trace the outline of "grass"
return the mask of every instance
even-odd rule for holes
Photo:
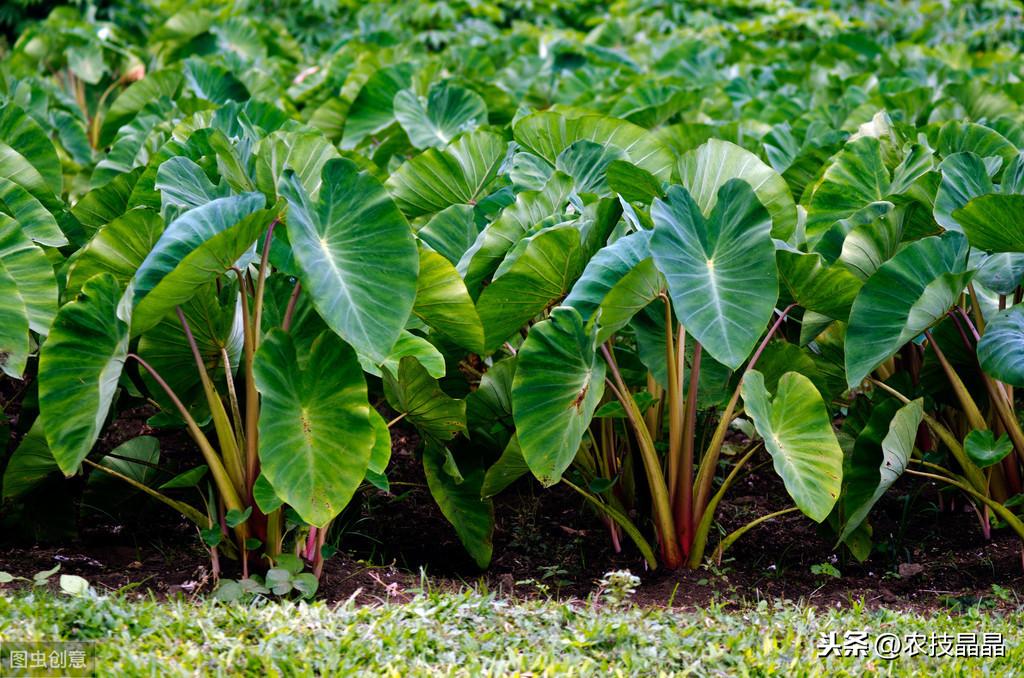
[[[125,594],[66,596],[39,589],[30,592],[0,591],[0,642],[70,640],[91,641],[97,675],[206,675],[298,676],[321,675],[602,675],[866,675],[1013,675],[1020,672],[1024,653],[1019,637],[1024,611],[998,615],[971,607],[965,614],[923,616],[913,613],[867,610],[857,604],[843,610],[821,610],[784,603],[731,612],[716,605],[699,614],[591,602],[515,601],[475,592],[420,595],[410,602],[365,606],[353,602],[337,605],[258,601],[249,604],[128,599]],[[874,656],[818,658],[818,643],[822,633],[860,631],[877,634],[1002,633],[1006,644],[1006,657],[991,659],[917,656],[887,661]]]

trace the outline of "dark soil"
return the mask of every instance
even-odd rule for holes
[[[329,540],[340,549],[325,565],[319,596],[333,602],[354,597],[363,602],[403,600],[424,589],[455,589],[468,584],[481,584],[489,590],[519,596],[585,597],[606,571],[627,568],[643,579],[635,599],[642,604],[700,609],[712,602],[744,606],[762,599],[788,599],[822,607],[864,602],[867,606],[927,610],[1017,606],[1024,591],[1024,566],[1020,542],[1007,531],[997,531],[991,542],[983,539],[976,514],[956,494],[942,494],[930,483],[904,477],[871,514],[876,551],[866,563],[859,563],[842,550],[834,549],[834,535],[796,512],[774,519],[747,533],[718,563],[695,571],[648,571],[635,548],[626,540],[621,554],[613,554],[607,528],[573,491],[559,486],[545,491],[528,478],[507,489],[496,501],[495,559],[487,572],[477,570],[429,495],[415,450],[419,442],[412,429],[395,429],[390,494],[371,489],[339,518]],[[213,587],[209,561],[194,528],[170,510],[142,498],[116,514],[82,510],[75,538],[56,545],[0,542],[0,570],[27,577],[60,563],[62,573],[80,574],[102,591],[129,588],[138,593],[160,597],[203,594]],[[734,486],[718,516],[723,535],[755,518],[789,506],[783,486],[766,462]],[[161,466],[184,469],[197,462],[198,454],[185,434],[151,429],[145,421],[153,412],[145,407],[124,412],[99,441],[105,451],[136,435],[157,435],[161,440]],[[227,561],[224,576],[237,576]]]

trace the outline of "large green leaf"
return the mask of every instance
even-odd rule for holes
[[[989,376],[1013,386],[1024,387],[1024,306],[1016,305],[1007,310],[1001,311],[988,321],[984,334],[977,346],[977,357],[982,368]]]
[[[516,197],[515,203],[505,208],[497,219],[481,231],[472,246],[466,250],[458,263],[458,268],[464,275],[468,289],[475,294],[484,280],[495,272],[508,252],[528,233],[544,220],[560,214],[565,206],[573,187],[571,178],[559,172],[552,175],[541,190],[520,192]]]
[[[21,185],[0,175],[0,212],[5,213],[18,221],[27,236],[39,244],[57,247],[69,244],[67,238],[58,225],[53,215],[35,195]]]
[[[564,301],[564,305],[574,307],[580,314],[588,322],[598,309],[610,290],[642,261],[651,257],[650,246],[652,231],[646,230],[630,234],[601,249],[588,263],[584,271]]]
[[[634,315],[656,298],[663,288],[663,281],[651,258],[650,245],[652,231],[645,230],[630,234],[601,249],[589,262],[563,303],[576,309],[588,323],[594,322],[600,313],[600,330],[598,338],[599,343],[627,324]]]
[[[255,175],[257,188],[268,196],[278,195],[282,189],[282,179],[288,170],[292,171],[306,192],[314,196],[321,188],[321,182],[327,163],[340,157],[337,149],[322,135],[307,131],[293,131],[279,130],[261,140],[256,150]]]
[[[542,111],[520,119],[513,126],[515,140],[529,151],[544,158],[553,167],[561,153],[577,141],[586,140],[618,151],[622,155],[618,159],[626,160],[664,181],[670,180],[672,165],[672,154],[655,136],[643,128],[626,121],[604,116],[589,114],[573,117],[554,111]]]
[[[649,258],[642,261],[612,287],[602,302],[599,310],[600,316],[598,343],[606,341],[615,333],[630,323],[633,318],[666,291],[666,285],[664,277],[655,265],[654,260]],[[709,357],[708,362],[714,362]]]
[[[477,130],[460,136],[444,150],[430,148],[406,162],[389,177],[387,186],[401,210],[410,218],[437,212],[455,204],[475,204],[483,195],[484,190],[493,180],[502,161],[506,155],[508,143],[500,136],[490,131]]]
[[[783,480],[788,492],[802,512],[817,522],[822,522],[829,515],[839,496],[842,481],[843,453],[831,425],[831,418],[820,394],[808,378],[796,372],[788,372],[779,379],[777,392],[773,398],[767,390],[761,373],[754,370],[746,374],[741,389],[744,405],[773,460],[775,470]]]
[[[368,464],[368,472],[384,475],[391,457],[392,449],[392,440],[387,423],[378,411],[371,407],[369,411],[369,420],[375,434],[374,443]]]
[[[20,379],[25,369],[30,348],[29,343],[29,313],[24,299],[18,289],[17,281],[0,260],[0,371],[13,378]]]
[[[918,399],[902,407],[893,415],[883,439],[877,441],[880,433],[874,415],[858,438],[854,449],[843,497],[844,524],[839,538],[846,541],[864,521],[871,509],[906,469],[912,452],[918,429],[923,417],[923,401]],[[888,410],[878,409],[883,415],[888,416]]]
[[[614,160],[608,166],[606,172],[607,179],[610,189],[618,194],[627,201],[648,204],[656,197],[664,197],[664,193],[662,183],[650,173],[628,162],[620,160]]]
[[[904,227],[899,214],[892,210],[892,204],[884,201],[879,203],[872,203],[848,218],[839,220],[828,233],[845,232],[838,260],[859,279],[866,280],[886,261],[895,253],[901,243]]]
[[[73,296],[87,280],[99,273],[112,273],[121,285],[127,285],[160,238],[164,230],[164,223],[156,211],[143,207],[130,210],[99,229],[88,243],[72,259],[67,275],[66,295]]]
[[[216,199],[230,195],[230,189],[223,178],[216,186],[211,182],[201,167],[188,157],[176,156],[162,163],[158,168],[155,185],[161,196],[161,213],[165,221],[170,222],[182,213]]]
[[[59,311],[41,351],[38,376],[40,417],[53,455],[61,469],[68,476],[75,474],[97,439],[114,397],[121,372],[127,355],[129,336],[127,323],[118,316],[118,307],[123,291],[112,274],[103,273],[86,282],[77,300],[64,305]]]
[[[534,191],[542,189],[551,177],[554,171],[553,167],[545,160],[537,155],[518,149],[513,154],[508,170],[508,175],[516,191]]]
[[[781,175],[750,152],[732,143],[718,139],[711,139],[698,148],[688,152],[679,159],[677,166],[680,182],[689,192],[703,214],[710,214],[717,203],[720,189],[731,179],[741,179],[750,185],[762,205],[766,208],[772,219],[772,236],[786,241],[794,234],[797,222],[796,207],[788,185]]]
[[[1024,195],[992,193],[977,197],[969,201],[965,206],[954,211],[952,216],[961,226],[972,246],[986,251],[1003,252],[1024,252]]]
[[[249,99],[250,95],[244,84],[239,80],[228,70],[212,62],[193,57],[185,60],[184,65],[185,80],[188,88],[198,97],[216,104],[223,104],[233,100],[241,102]]]
[[[1011,295],[1024,277],[1024,253],[996,253],[990,255],[974,248],[971,253],[970,267],[978,269],[974,280],[992,293],[998,294]]]
[[[999,156],[1005,163],[1009,163],[1018,152],[1012,143],[992,128],[978,123],[958,120],[951,120],[943,125],[939,131],[936,146],[939,153],[947,157],[959,152],[971,152],[983,158]]]
[[[401,360],[408,355],[415,358],[426,370],[433,377],[437,379],[444,377],[446,372],[445,358],[432,343],[423,337],[414,334],[404,329],[388,356],[379,366],[364,356],[360,356],[360,361],[364,371],[375,376],[382,377],[385,369],[393,374],[397,373]]]
[[[17,293],[21,298],[26,308],[30,329],[42,335],[46,335],[57,311],[58,287],[52,264],[43,250],[31,242],[17,222],[0,214],[0,262],[17,285]]]
[[[514,424],[512,415],[511,392],[516,363],[515,355],[497,362],[484,372],[476,389],[467,395],[466,400],[468,430],[467,435],[477,447],[495,452],[504,450],[513,434]]]
[[[365,476],[376,435],[369,418],[366,383],[354,351],[332,332],[324,332],[314,341],[307,367],[300,369],[291,337],[281,329],[274,329],[266,336],[257,354],[254,369],[257,387],[262,397],[259,424],[260,460],[262,470],[277,494],[296,510],[303,519],[313,525],[323,526],[335,517],[349,502]]]
[[[962,227],[954,218],[952,213],[967,204],[973,198],[993,192],[994,187],[983,160],[974,153],[955,153],[945,158],[940,166],[942,179],[935,197],[934,218],[944,229],[962,231]]]
[[[270,223],[271,212],[262,210],[265,200],[261,193],[248,193],[243,195],[220,198],[186,212],[166,227],[156,244],[139,267],[128,290],[133,305],[132,334],[137,335],[155,326],[171,310],[187,301],[205,284],[215,279],[231,267],[253,244]]]
[[[487,469],[481,491],[483,497],[492,497],[498,494],[520,478],[530,472],[529,466],[526,462],[518,442],[518,438],[513,435],[498,460]]]
[[[417,231],[417,237],[435,251],[441,254],[454,264],[457,264],[463,255],[475,242],[480,232],[475,220],[474,206],[459,204],[448,207],[434,215],[424,226]]]
[[[40,419],[37,417],[31,428],[18,445],[7,462],[3,474],[1,499],[5,501],[22,496],[33,489],[49,476],[60,471],[47,443]]]
[[[411,63],[403,63],[377,70],[367,79],[350,105],[344,125],[342,143],[342,148],[354,148],[368,136],[382,131],[395,122],[393,101],[398,92],[409,87],[412,83],[414,67]]]
[[[443,334],[467,350],[480,354],[484,353],[484,330],[476,307],[454,265],[442,255],[423,248],[420,253],[419,276],[413,313],[439,334]]]
[[[817,312],[829,317],[845,321],[858,291],[863,283],[859,278],[842,265],[828,265],[823,257],[816,253],[804,253],[781,249],[777,253],[779,274],[793,299],[805,309]]]
[[[133,189],[146,168],[140,167],[128,173],[119,175],[106,184],[90,191],[80,198],[71,209],[72,214],[85,231],[87,236],[91,236],[100,228],[125,213],[128,208]]]
[[[433,146],[446,146],[457,134],[487,123],[487,107],[482,98],[473,91],[447,83],[441,83],[431,87],[426,99],[421,98],[411,89],[402,90],[395,95],[393,102],[394,114],[414,146],[421,149]]]
[[[446,471],[445,466],[447,456],[443,447],[431,442],[427,444],[423,456],[424,469],[429,489],[445,517],[453,525],[462,544],[480,568],[486,568],[490,563],[493,547],[494,509],[491,500],[482,498],[481,492],[485,474],[481,468],[462,474],[463,480],[459,483]]]
[[[987,468],[1000,462],[1014,450],[1013,444],[1006,432],[997,439],[991,430],[982,430],[976,429],[969,432],[964,441],[964,451],[969,459],[980,468]]]
[[[326,163],[318,201],[315,205],[295,174],[287,173],[279,187],[289,204],[287,227],[293,254],[300,270],[303,286],[326,323],[361,353],[380,363],[385,360],[409,317],[415,298],[419,256],[413,234],[407,222],[380,183],[349,160],[339,159]]]
[[[586,264],[586,253],[582,245],[580,231],[572,224],[545,230],[526,241],[522,252],[503,274],[486,287],[479,297],[477,306],[485,335],[485,353],[492,352],[530,320],[562,299],[569,291]]]
[[[558,157],[555,164],[557,170],[571,176],[574,181],[576,191],[581,194],[595,194],[603,196],[610,193],[607,177],[607,171],[610,164],[622,160],[623,153],[616,148],[602,145],[582,138],[568,146]]]
[[[838,153],[817,182],[807,190],[811,191],[807,208],[806,235],[808,242],[813,244],[834,223],[849,216],[871,203],[884,200],[889,193],[890,175],[884,163],[879,139],[871,136],[863,136],[849,143]]]
[[[130,439],[119,445],[97,461],[99,465],[142,485],[150,486],[156,478],[160,457],[160,444],[157,438],[144,435]],[[136,488],[122,480],[102,472],[89,473],[83,501],[89,507],[108,511],[117,507],[133,497],[136,493]]]
[[[518,354],[512,392],[513,415],[523,456],[533,473],[544,486],[551,486],[558,482],[575,457],[584,433],[604,392],[605,363],[596,354],[596,327],[588,332],[580,314],[571,307],[558,307],[553,310],[549,319],[533,327]]]
[[[441,446],[460,432],[466,431],[466,401],[447,396],[438,383],[415,358],[407,356],[401,359],[396,375],[387,370],[384,374],[384,390],[388,404],[415,426],[425,440],[434,442]]]
[[[879,364],[943,317],[956,301],[973,274],[967,267],[969,245],[962,234],[951,231],[940,237],[929,237],[912,243],[879,268],[863,286],[853,304],[846,333],[845,360],[848,384],[855,387]]]
[[[650,246],[657,267],[664,274],[677,318],[713,358],[734,369],[747,358],[772,316],[778,295],[778,276],[775,261],[775,248],[770,235],[772,223],[769,215],[745,180],[733,179],[721,186],[715,207],[707,220],[685,188],[674,186],[669,188],[666,200],[655,200],[651,210],[655,226]]]
[[[8,100],[0,110],[0,175],[23,186],[45,204],[52,207],[54,201],[63,193],[63,175],[60,160],[48,135],[34,118]]]

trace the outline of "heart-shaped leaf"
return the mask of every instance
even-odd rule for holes
[[[879,139],[872,136],[862,136],[846,144],[814,185],[807,189],[811,191],[807,209],[806,236],[809,243],[814,244],[828,228],[838,220],[846,218],[871,203],[885,200],[889,192],[891,178],[883,160],[881,145]]]
[[[0,175],[21,185],[45,205],[52,208],[60,206],[58,198],[63,192],[63,174],[60,161],[48,134],[33,117],[8,100],[0,111]]]
[[[269,226],[271,213],[262,210],[265,200],[261,193],[249,193],[243,195],[219,198],[186,212],[166,227],[156,244],[139,267],[128,290],[134,308],[132,318],[132,334],[137,335],[150,329],[160,322],[169,311],[191,299],[198,290],[225,272],[254,244],[260,233]]]
[[[953,218],[953,212],[962,207],[976,197],[994,192],[994,187],[983,160],[974,153],[955,153],[945,158],[940,166],[942,179],[935,197],[934,218],[944,229],[962,231],[962,226]]]
[[[853,302],[862,284],[861,280],[842,265],[828,265],[820,254],[814,253],[809,254],[781,249],[777,253],[780,276],[794,300],[804,308],[837,319],[845,321],[848,316]]]
[[[843,526],[839,539],[846,542],[863,523],[871,509],[906,469],[913,449],[918,429],[923,417],[923,400],[917,399],[900,408],[888,420],[891,408],[877,407],[867,425],[858,437],[844,477],[845,485],[843,499]]]
[[[257,387],[262,397],[259,424],[259,453],[262,470],[278,495],[294,508],[303,519],[313,525],[323,526],[335,517],[349,502],[365,476],[376,436],[369,419],[366,383],[354,351],[333,332],[324,332],[314,341],[306,369],[300,369],[291,337],[281,329],[274,329],[266,336],[258,351],[254,368]]]
[[[381,184],[367,172],[360,172],[353,161],[338,159],[326,163],[318,201],[314,204],[295,174],[287,172],[279,188],[290,204],[287,223],[289,241],[305,288],[317,310],[329,326],[362,354],[380,364],[385,360],[405,325],[414,304],[419,257],[414,237],[409,225]]]
[[[953,211],[953,217],[961,226],[972,246],[986,251],[1003,252],[1024,252],[1024,195],[991,193],[974,198],[963,207]]]
[[[615,118],[590,114],[570,116],[554,111],[542,111],[527,116],[515,122],[513,129],[515,140],[529,151],[544,158],[553,167],[561,153],[577,141],[586,140],[619,152],[618,158],[633,164],[655,176],[660,181],[669,181],[672,168],[672,155],[653,134],[639,126]]]
[[[586,265],[586,253],[582,246],[580,232],[573,224],[545,230],[526,241],[521,254],[501,276],[484,289],[478,301],[478,308],[485,334],[485,353],[491,353],[530,320],[566,295]]]
[[[156,211],[144,207],[130,210],[99,229],[92,238],[71,260],[67,275],[66,295],[75,295],[87,280],[100,273],[111,273],[121,285],[126,286],[159,240],[164,230],[164,223]]]
[[[36,196],[21,185],[0,175],[0,213],[5,213],[16,220],[29,238],[42,245],[61,247],[68,244],[68,240],[58,225],[53,215]]]
[[[677,318],[713,358],[734,369],[747,358],[771,318],[778,295],[778,278],[775,260],[775,248],[770,235],[772,223],[769,215],[745,180],[733,179],[721,186],[715,206],[707,220],[686,189],[678,186],[669,187],[666,200],[655,200],[650,211],[656,227],[650,245],[656,266],[664,274]]]
[[[997,440],[991,430],[972,430],[966,437],[964,441],[964,450],[968,457],[980,468],[984,468],[995,465],[1012,452],[1014,448],[1011,440],[1005,432]]]
[[[2,482],[2,500],[6,501],[23,495],[30,491],[50,475],[60,470],[47,443],[41,420],[37,417],[30,430],[25,435],[9,459],[4,470]]]
[[[431,87],[425,101],[410,89],[402,90],[395,95],[393,102],[394,114],[414,146],[421,149],[433,146],[443,147],[459,134],[487,122],[487,107],[482,98],[473,91],[448,83],[441,83]]]
[[[508,143],[494,132],[479,130],[462,135],[443,150],[430,148],[406,162],[389,177],[387,186],[401,210],[410,218],[437,212],[455,204],[475,204],[482,196],[484,191],[494,178],[501,163],[505,159]]]
[[[843,453],[831,425],[831,418],[820,394],[808,378],[796,372],[788,372],[779,379],[777,392],[773,398],[766,389],[760,372],[753,370],[746,374],[741,389],[744,405],[773,460],[775,470],[783,480],[788,492],[802,512],[817,522],[822,522],[829,514],[838,499],[842,480]]]
[[[547,218],[561,214],[565,206],[573,186],[571,178],[561,173],[555,173],[541,190],[520,192],[516,197],[515,203],[505,208],[499,217],[480,232],[474,243],[462,256],[457,267],[463,274],[471,294],[476,294],[484,280],[495,272],[508,252],[528,233]]]
[[[420,252],[419,276],[413,313],[438,333],[446,336],[467,350],[481,355],[484,351],[484,330],[475,305],[454,265],[440,254],[423,248]]]
[[[17,292],[25,306],[30,329],[42,335],[46,335],[57,311],[58,292],[57,281],[52,265],[45,252],[27,237],[17,222],[0,214],[0,263],[16,284]]]
[[[415,358],[407,356],[401,359],[396,375],[388,371],[384,373],[384,391],[389,405],[415,425],[422,437],[441,446],[460,432],[466,430],[466,401],[449,397],[440,387],[438,383]]]
[[[485,473],[479,468],[463,474],[463,482],[456,482],[444,468],[446,456],[444,449],[434,442],[428,442],[424,451],[423,460],[425,474],[430,491],[445,517],[453,525],[460,540],[480,569],[486,568],[490,563],[493,547],[494,509],[491,500],[481,498],[481,491]]]

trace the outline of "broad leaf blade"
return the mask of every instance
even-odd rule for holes
[[[854,452],[853,463],[862,468],[854,468],[855,477],[849,478],[843,501],[844,523],[839,539],[845,542],[864,521],[871,509],[906,469],[913,449],[919,425],[923,417],[923,400],[917,399],[900,408],[892,418],[887,431],[880,444],[881,455],[871,454],[877,442],[866,440],[874,434],[867,429],[859,436]]]
[[[257,354],[255,368],[256,385],[262,397],[259,424],[261,468],[277,494],[295,509],[301,517],[312,525],[324,526],[347,505],[365,476],[376,435],[369,419],[366,383],[354,351],[332,332],[325,332],[314,341],[306,369],[300,369],[290,335],[275,328],[265,338]]]
[[[666,201],[656,200],[651,211],[656,226],[650,245],[656,265],[666,278],[676,315],[682,324],[716,360],[732,368],[738,367],[749,355],[772,315],[778,295],[778,278],[775,260],[775,248],[770,236],[771,219],[749,185],[738,179],[732,179],[720,189],[716,206],[706,221],[698,205],[683,187],[670,187]]]
[[[39,384],[40,416],[54,457],[65,475],[73,475],[96,441],[113,400],[121,372],[127,355],[129,337],[127,324],[118,317],[118,305],[122,295],[121,289],[113,275],[104,273],[86,281],[78,299],[63,306],[57,315],[40,355]]]
[[[549,319],[533,327],[518,354],[512,392],[513,415],[523,456],[533,473],[544,486],[551,486],[557,483],[576,455],[579,445],[604,392],[605,364],[596,354],[596,328],[588,333],[578,312],[570,307],[560,307],[553,310]]]
[[[133,306],[132,329],[133,336],[142,333],[158,324],[168,312],[187,301],[205,284],[212,281],[226,271],[254,244],[260,233],[269,226],[270,213],[262,210],[265,196],[256,192],[242,195],[220,198],[186,212],[166,227],[156,244],[139,267],[129,288]]]
[[[1016,305],[1009,309],[1000,312],[990,319],[983,335],[977,346],[977,356],[981,367],[989,376],[1013,386],[1024,387],[1024,306]]]
[[[731,179],[741,179],[750,185],[762,205],[766,208],[772,219],[771,236],[788,241],[795,232],[797,221],[796,207],[790,190],[782,176],[752,153],[730,142],[712,138],[698,148],[683,155],[676,164],[681,183],[689,192],[704,214],[712,212],[719,198],[720,189]]]
[[[773,460],[775,470],[784,481],[787,491],[801,511],[818,523],[827,518],[838,498],[841,487],[843,454],[832,428],[829,413],[817,390],[809,379],[796,372],[789,372],[780,379],[776,396],[772,398],[765,387],[763,377],[759,371],[753,370],[745,376],[742,387],[744,405]]]
[[[972,273],[966,269],[969,245],[963,235],[956,232],[948,232],[942,236],[925,238],[910,245],[880,267],[864,285],[853,303],[846,335],[845,360],[848,384],[855,387],[879,364],[944,316],[969,281]]]
[[[304,289],[310,295],[317,310],[330,327],[361,353],[382,364],[399,337],[413,307],[419,258],[414,237],[408,224],[380,183],[349,160],[339,159],[328,162],[324,167],[319,200],[314,204],[294,174],[287,173],[279,187],[289,204],[287,227],[293,254],[300,270]]]

